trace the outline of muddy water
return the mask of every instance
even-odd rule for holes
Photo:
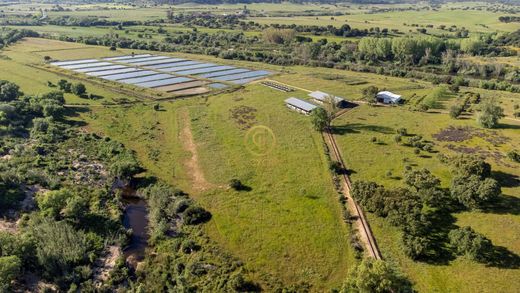
[[[132,233],[129,245],[125,248],[124,253],[126,260],[131,266],[135,268],[138,262],[143,261],[148,238],[148,214],[146,201],[137,197],[134,190],[129,190],[129,188],[123,188],[123,202],[125,205],[125,209],[123,219],[123,225],[128,229],[132,229]]]

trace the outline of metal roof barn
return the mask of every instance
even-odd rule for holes
[[[317,106],[300,99],[292,97],[289,98],[285,100],[285,102],[287,105],[297,109],[306,113],[310,113],[313,110],[317,108]]]
[[[319,91],[315,91],[310,93],[309,92],[308,96],[312,97],[312,98],[321,102],[328,102],[327,100],[329,96],[334,98],[335,102],[338,103],[345,101],[346,100],[342,98],[337,96],[331,95],[327,93]]]

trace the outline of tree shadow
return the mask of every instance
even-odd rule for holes
[[[498,127],[496,128],[501,129],[520,129],[520,125],[513,124],[509,124],[499,123]]]
[[[502,187],[516,187],[520,186],[520,177],[516,175],[507,173],[500,171],[492,171],[492,177],[498,181]]]
[[[454,260],[456,257],[451,250],[446,244],[448,240],[448,234],[452,229],[456,229],[458,227],[455,224],[456,220],[450,212],[446,210],[440,210],[432,215],[432,220],[431,218],[433,224],[429,233],[429,237],[432,243],[432,251],[429,256],[420,261],[433,265],[448,265],[450,261]]]
[[[354,133],[359,133],[362,131],[367,131],[376,132],[384,134],[391,134],[395,132],[393,128],[384,126],[374,125],[369,125],[358,123],[353,123],[349,124],[341,125],[331,127],[331,132],[334,134],[343,135],[341,134]]]
[[[496,201],[492,204],[487,205],[486,207],[482,208],[482,211],[486,213],[501,214],[505,214],[520,215],[520,198],[508,195],[503,194],[498,197]]]
[[[520,256],[510,251],[506,248],[501,246],[494,246],[492,252],[486,256],[486,265],[492,267],[512,269],[516,269],[520,268]]]

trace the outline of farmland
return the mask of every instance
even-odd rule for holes
[[[91,154],[116,154],[129,160],[101,171],[102,177],[117,175],[106,196],[91,196],[89,209],[102,209],[106,197],[110,198],[110,221],[118,235],[93,236],[91,254],[61,279],[37,275],[56,288],[93,288],[98,262],[115,254],[113,268],[105,289],[193,290],[206,291],[327,292],[333,290],[353,291],[365,261],[378,261],[392,268],[388,274],[397,279],[391,286],[411,287],[418,292],[515,292],[520,285],[520,214],[520,169],[514,152],[520,150],[520,84],[516,43],[497,45],[519,28],[517,23],[497,20],[518,6],[464,1],[436,6],[399,4],[392,5],[259,3],[250,4],[182,5],[63,4],[64,11],[51,4],[13,4],[0,7],[9,20],[25,19],[23,14],[39,15],[44,8],[49,21],[65,17],[113,22],[117,25],[8,24],[0,35],[23,29],[39,32],[39,37],[26,37],[12,43],[6,41],[0,51],[0,78],[20,86],[20,101],[29,105],[26,111],[54,112],[47,93],[63,94],[63,114],[0,127],[3,134],[26,128],[17,141],[2,137],[0,180],[7,180],[9,159],[29,161],[27,147],[40,156],[71,156],[77,147],[90,148],[69,167],[39,159],[31,167],[81,173],[81,163],[96,166],[107,163]],[[453,164],[464,154],[491,168],[486,180],[499,184],[499,194],[476,209],[454,195],[456,171]],[[125,251],[132,227],[123,226],[126,190],[147,204],[148,243],[141,259],[112,251]],[[466,226],[490,243],[485,259],[458,253],[451,232]],[[386,198],[398,197],[380,212],[357,195],[357,183],[374,182]],[[47,184],[36,197],[38,207],[26,213],[18,229],[27,234],[22,225],[34,226],[50,214],[41,198],[56,191],[57,185]],[[57,143],[37,137],[37,126],[51,133],[53,123],[67,124],[66,143]],[[348,100],[345,110],[315,102],[307,94],[317,90]],[[410,255],[409,233],[423,233],[436,241],[433,248],[424,243],[426,253]],[[427,202],[418,187],[410,183],[410,172],[419,172],[430,181],[436,198]],[[306,117],[283,104],[290,96],[317,104],[318,109]],[[86,218],[67,218],[72,208],[68,206],[54,213],[53,222],[69,222],[79,232]],[[413,228],[398,223],[391,208],[412,206],[422,199],[420,208],[410,209],[414,217],[397,212],[397,217],[416,224]],[[489,129],[481,120],[486,104],[500,109],[496,123]],[[363,231],[356,225],[360,220],[347,199],[358,201],[371,229]],[[371,260],[365,233],[372,233],[383,260]],[[384,90],[403,96],[398,104],[384,104],[378,95]],[[10,105],[2,101],[0,124],[6,121]],[[12,286],[23,286],[26,277],[13,277]],[[331,155],[332,143],[337,144],[341,157]],[[74,146],[75,132],[86,140]],[[397,50],[406,42],[415,50]],[[120,21],[137,21],[124,27],[116,24]],[[351,27],[342,33],[335,31],[345,24]],[[422,238],[411,248],[421,250]],[[329,130],[333,139],[324,138]],[[0,230],[7,226],[0,219]],[[267,87],[265,81],[278,86]],[[408,196],[410,201],[397,202]]]

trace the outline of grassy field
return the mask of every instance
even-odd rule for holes
[[[102,100],[87,100],[66,94],[67,103],[88,103],[79,119],[86,121],[90,131],[111,136],[135,151],[148,172],[184,189],[213,213],[213,219],[206,227],[208,234],[223,247],[245,262],[255,279],[262,281],[269,275],[289,284],[307,282],[313,285],[313,290],[324,291],[339,286],[355,261],[348,243],[348,231],[341,219],[337,195],[333,190],[321,139],[312,129],[309,119],[286,109],[282,101],[289,96],[305,98],[308,90],[320,90],[352,100],[360,100],[362,88],[373,85],[399,93],[405,97],[430,94],[435,87],[426,82],[324,68],[288,67],[218,59],[220,63],[279,71],[272,79],[302,88],[288,95],[254,83],[233,93],[163,102],[159,111],[154,111],[150,100],[127,106],[103,107],[101,102],[119,97],[111,88],[87,84],[87,90],[103,96]],[[412,112],[404,108],[359,106],[340,117],[335,123],[340,131],[337,138],[347,164],[353,171],[352,180],[373,180],[388,186],[400,186],[406,158],[417,167],[425,167],[441,178],[444,186],[449,185],[450,175],[446,166],[442,165],[434,154],[414,155],[413,149],[396,144],[393,139],[397,128],[404,127],[411,133],[421,135],[426,139],[434,141],[436,150],[449,153],[448,142],[435,141],[432,135],[449,126],[476,126],[474,118],[451,120],[447,114]],[[518,269],[488,267],[461,259],[438,265],[410,261],[401,252],[399,231],[378,217],[368,216],[384,257],[397,262],[414,283],[418,292],[514,292],[519,286]],[[48,92],[47,81],[56,82],[62,76],[43,70],[35,69],[30,65],[42,65],[43,55],[61,59],[87,58],[126,54],[133,50],[110,51],[106,48],[41,39],[30,39],[2,51],[0,79],[7,79],[19,83],[27,94]],[[469,225],[509,251],[520,255],[520,217],[518,211],[519,186],[512,184],[503,188],[504,209],[493,212],[468,212],[455,215],[458,226]],[[472,89],[486,96],[496,95],[506,109],[507,119],[503,119],[500,130],[485,135],[511,138],[508,142],[496,145],[478,136],[457,145],[502,154],[514,148],[520,149],[520,122],[512,119],[512,106],[520,103],[520,94]],[[248,139],[248,127],[258,125],[268,126],[275,140],[267,155],[260,156],[254,151],[255,143]],[[519,168],[511,165],[506,158],[490,156],[489,162],[511,183],[511,176],[520,176]],[[250,191],[237,192],[226,188],[231,178],[238,178],[250,187]],[[168,54],[216,62],[215,57],[184,54]],[[191,130],[195,147],[186,146],[185,129]],[[192,172],[192,152],[197,153],[199,172]],[[202,176],[207,188],[197,188],[194,173]],[[376,145],[370,141],[375,136],[381,143]],[[443,101],[445,107],[453,103],[452,99]]]
[[[161,111],[153,110],[152,104],[143,102],[129,106],[102,107],[99,101],[90,101],[93,105],[85,108],[79,119],[86,121],[90,131],[111,136],[135,151],[148,172],[184,189],[213,213],[213,219],[207,226],[207,233],[223,247],[242,260],[253,273],[255,280],[263,281],[270,275],[286,284],[310,283],[317,292],[341,285],[355,259],[348,243],[348,229],[341,219],[341,211],[338,196],[334,191],[320,135],[312,130],[309,119],[286,109],[282,104],[287,95],[260,85],[251,85],[238,92],[204,98],[194,98],[161,103]],[[20,75],[12,81],[19,82],[26,94],[47,92],[46,81],[59,79],[55,74],[39,70],[37,78],[28,78],[34,69],[28,65],[42,63],[42,56],[48,55],[54,58],[86,58],[128,53],[129,51],[110,52],[105,47],[94,47],[48,40],[31,39],[11,47],[3,53],[10,60],[0,60],[7,70],[0,73],[0,79],[10,79],[15,71]],[[276,143],[268,156],[259,156],[248,151],[247,131],[231,114],[244,105],[254,108],[251,125],[266,125],[276,137]],[[200,190],[195,185],[188,163],[191,152],[185,148],[182,133],[187,126],[192,131],[199,159],[198,163],[206,180],[210,183],[210,189]],[[252,190],[245,192],[228,190],[227,185],[231,178],[240,178]],[[99,89],[87,84],[87,88],[110,99],[119,96],[108,89]],[[67,103],[77,103],[78,97],[67,95]],[[188,115],[190,127],[183,117],[183,112]],[[305,92],[298,92],[294,95],[305,97]],[[243,63],[245,67],[254,63]]]
[[[486,132],[463,142],[440,142],[431,136],[450,126],[463,126],[478,127],[472,117],[455,121],[446,114],[413,112],[405,109],[391,107],[371,107],[363,105],[343,115],[335,123],[338,129],[337,141],[341,148],[348,168],[353,169],[352,180],[371,180],[389,187],[395,187],[404,185],[402,178],[405,165],[411,165],[415,168],[427,168],[442,180],[442,185],[448,188],[451,177],[448,167],[440,163],[436,155],[423,152],[419,155],[414,154],[412,148],[397,144],[393,138],[398,128],[405,127],[412,134],[422,135],[425,139],[433,141],[437,151],[449,154],[456,153],[449,149],[449,145],[471,149],[486,156],[495,171],[495,175],[503,184],[503,194],[499,204],[501,208],[484,212],[465,212],[455,215],[457,226],[470,226],[493,241],[494,245],[503,247],[515,254],[520,254],[520,217],[519,213],[520,189],[518,182],[520,175],[520,169],[504,156],[507,151],[520,148],[520,121],[504,119],[499,129]],[[389,225],[384,219],[369,215],[371,225],[384,257],[396,261],[413,281],[419,292],[515,292],[520,285],[518,277],[519,269],[491,267],[460,258],[443,264],[429,264],[412,261],[405,256],[400,246],[400,230]],[[513,103],[520,104],[520,95],[481,91],[484,96],[494,95],[499,97],[507,109],[511,109]],[[488,141],[504,137],[509,139],[504,144]],[[372,143],[372,137],[376,137],[379,143]],[[391,177],[386,173],[391,171]]]

